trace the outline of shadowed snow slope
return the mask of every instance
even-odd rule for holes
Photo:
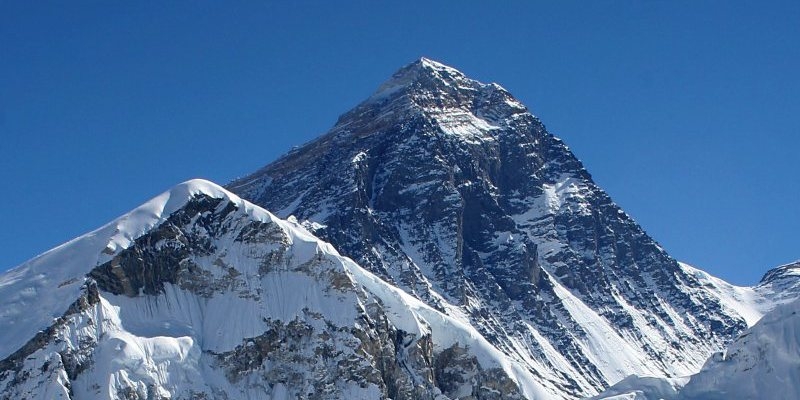
[[[492,346],[473,327],[437,311],[363,269],[292,221],[284,221],[207,181],[194,180],[179,185],[107,225],[48,252],[0,276],[0,324],[7,328],[0,331],[0,399],[162,399],[216,398],[221,399],[347,398],[442,399],[470,396],[481,398],[553,398],[553,391],[538,383],[533,374]]]

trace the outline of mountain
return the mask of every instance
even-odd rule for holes
[[[0,399],[393,399],[572,399],[595,395],[611,386],[625,397],[632,393],[720,393],[737,388],[727,376],[766,377],[767,371],[796,368],[780,356],[793,352],[792,303],[800,290],[800,262],[778,267],[754,287],[737,287],[672,258],[602,191],[570,150],[501,85],[476,82],[455,69],[422,58],[398,71],[364,102],[342,116],[330,132],[225,188],[201,179],[182,183],[107,225],[45,253],[0,276]]]
[[[646,378],[631,376],[602,393],[595,399],[681,400],[766,399],[800,399],[800,312],[800,300],[778,305],[773,311],[768,313],[755,325],[740,335],[723,351],[712,354],[699,373],[682,379]]]
[[[6,273],[0,279],[0,331],[0,398],[5,399],[286,399],[299,397],[313,399],[446,399],[470,395],[477,399],[540,398],[549,396],[525,368],[504,356],[471,327],[431,308],[367,272],[291,220],[284,221],[209,182],[198,180],[183,183],[109,224],[50,251]]]
[[[796,301],[780,306],[768,313],[754,326],[742,334],[722,352],[715,353],[705,364],[699,373],[694,375],[680,392],[680,399],[701,399],[708,400],[736,398],[747,399],[782,399],[800,398],[800,302]]]
[[[575,155],[502,86],[474,81],[454,68],[423,58],[399,70],[365,101],[341,116],[330,132],[298,148],[256,172],[227,185],[231,191],[284,217],[296,216],[308,229],[368,270],[434,308],[474,326],[486,339],[510,358],[525,364],[548,389],[566,398],[592,395],[631,374],[673,377],[697,372],[710,354],[721,349],[772,306],[749,288],[740,290],[673,259],[597,185]]]

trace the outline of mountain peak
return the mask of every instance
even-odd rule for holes
[[[414,66],[431,71],[435,71],[446,72],[450,74],[455,74],[462,75],[464,74],[454,68],[434,60],[424,57],[422,57],[409,65]]]
[[[710,354],[748,326],[742,317],[709,294],[700,281],[689,275],[594,183],[576,156],[518,101],[497,85],[481,83],[446,65],[422,57],[397,71],[371,98],[341,116],[331,131],[228,187],[247,200],[275,211],[278,217],[295,216],[344,255],[426,303],[464,316],[512,357],[522,359],[566,399],[590,395],[632,373],[657,376],[686,375],[698,369]]]
[[[767,271],[760,281],[760,284],[765,284],[788,278],[792,281],[796,276],[800,276],[800,260],[779,266]]]
[[[378,89],[367,101],[371,101],[383,99],[406,88],[415,87],[433,88],[462,87],[484,86],[484,84],[469,78],[457,69],[427,58],[423,57],[401,68],[379,87]]]
[[[468,77],[457,69],[423,57],[401,68],[386,81],[366,100],[340,117],[332,132],[361,132],[371,134],[387,126],[403,126],[402,120],[409,121],[421,116],[443,133],[474,144],[489,140],[512,120],[527,112],[527,108],[502,87],[494,83],[486,84]]]

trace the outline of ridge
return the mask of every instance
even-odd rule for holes
[[[102,228],[59,247],[9,273],[0,275],[0,325],[7,329],[0,331],[0,391],[4,398],[96,398],[107,392],[112,398],[189,398],[212,396],[243,399],[301,397],[313,392],[316,398],[433,398],[445,394],[451,399],[463,391],[488,399],[550,398],[553,391],[541,385],[523,365],[507,357],[464,320],[445,315],[367,271],[306,230],[293,219],[282,220],[211,182],[193,179],[176,186]],[[106,246],[121,229],[130,241],[113,250]],[[451,374],[434,377],[434,369]],[[126,231],[130,226],[143,227],[142,231]]]
[[[0,275],[0,297],[4,310],[0,315],[0,325],[5,327],[0,333],[0,359],[18,348],[34,333],[48,326],[53,318],[62,314],[67,310],[71,301],[79,297],[85,282],[85,275],[93,268],[111,259],[129,247],[140,237],[151,231],[167,220],[172,213],[184,207],[199,195],[224,200],[244,209],[255,218],[266,221],[276,219],[272,215],[258,207],[252,205],[215,183],[202,179],[192,179],[175,186],[99,228],[80,236],[39,255]]]
[[[789,277],[800,277],[800,260],[796,260],[796,261],[781,265],[777,267],[773,268],[766,272],[759,282],[759,284],[765,284],[779,279],[783,279]]]

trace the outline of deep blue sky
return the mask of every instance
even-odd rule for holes
[[[281,2],[129,2],[54,2],[0,1],[0,179],[5,187],[0,196],[0,270],[12,267],[41,252],[103,224],[175,184],[197,176],[223,183],[257,169],[291,148],[325,132],[341,114],[366,97],[398,68],[424,55],[453,66],[476,79],[501,83],[542,119],[550,131],[564,139],[608,193],[676,258],[690,262],[734,283],[753,284],[770,267],[800,258],[800,173],[800,1],[776,2],[460,2]]]

